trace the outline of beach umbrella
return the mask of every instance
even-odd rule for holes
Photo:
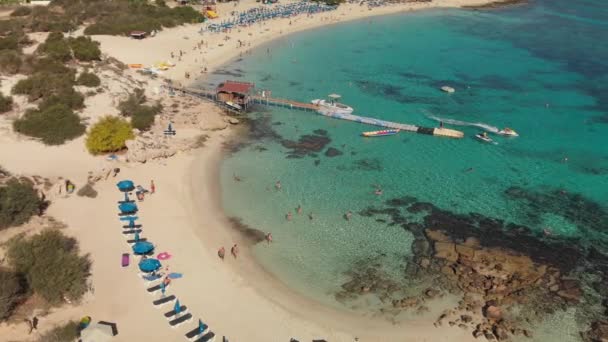
[[[139,232],[135,232],[134,238],[135,242],[139,242],[140,238]]]
[[[203,321],[199,319],[198,324],[199,335],[200,334],[201,334],[205,331],[206,327],[206,325],[202,322]]]
[[[176,315],[180,313],[181,311],[181,306],[178,298],[175,302],[174,309],[174,310],[176,314]]]
[[[156,259],[152,258],[148,258],[139,262],[139,269],[143,272],[152,272],[157,270],[161,268],[162,267],[161,262]]]
[[[164,297],[166,290],[166,286],[164,280],[163,283],[162,281],[160,285],[161,289],[161,293]]]
[[[117,183],[117,185],[118,189],[122,192],[127,192],[131,191],[135,188],[134,183],[130,180],[124,180]]]
[[[125,202],[127,203],[122,203],[118,206],[119,210],[123,213],[133,213],[137,211],[138,209],[136,204],[131,202]]]
[[[137,241],[132,247],[134,254],[138,255],[147,254],[153,251],[155,246],[151,243],[146,241]]]

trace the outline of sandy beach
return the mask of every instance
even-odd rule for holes
[[[220,207],[219,171],[223,154],[223,144],[234,138],[235,130],[229,128],[206,132],[210,136],[203,148],[177,153],[174,157],[139,163],[113,162],[87,154],[82,137],[58,147],[49,147],[10,132],[10,122],[4,118],[0,122],[0,158],[2,166],[15,174],[38,175],[54,179],[61,177],[70,179],[79,186],[85,184],[89,174],[117,166],[121,168],[120,176],[97,182],[95,188],[99,194],[96,199],[48,194],[52,202],[47,214],[66,224],[65,233],[77,238],[84,253],[89,253],[93,261],[91,283],[93,289],[79,305],[65,305],[40,319],[40,332],[45,331],[62,322],[88,315],[94,319],[117,322],[119,331],[116,341],[178,341],[202,319],[217,335],[216,342],[224,335],[231,341],[259,342],[322,339],[332,341],[396,341],[468,341],[474,338],[465,330],[433,326],[433,320],[418,320],[396,325],[380,319],[371,319],[324,307],[293,292],[262,269],[247,252],[247,242],[230,226]],[[247,50],[291,33],[350,20],[420,9],[479,5],[489,2],[485,0],[436,0],[432,2],[393,5],[370,10],[357,4],[345,4],[335,11],[308,17],[278,19],[225,34],[198,33],[202,25],[189,25],[161,31],[155,37],[139,41],[123,37],[94,36],[104,53],[126,64],[135,63],[150,65],[164,61],[173,61],[176,65],[161,76],[186,85],[201,76],[203,67],[211,72]],[[166,294],[174,294],[194,317],[193,321],[172,330],[163,315],[170,307],[155,309],[151,302],[159,296],[148,295],[144,281],[137,274],[135,258],[128,268],[120,268],[120,254],[130,251],[117,216],[117,202],[122,196],[114,185],[120,179],[129,179],[146,187],[154,180],[158,192],[138,203],[140,222],[144,228],[142,236],[155,243],[158,252],[169,252],[173,257],[164,265],[185,276],[172,282]],[[120,83],[106,75],[103,79],[109,90],[88,100],[84,115],[92,123],[104,114],[116,114],[116,96],[128,88],[128,83]],[[34,340],[39,333],[27,335],[26,324],[4,324],[0,324],[0,335],[7,341]],[[163,99],[164,94],[157,94],[162,81],[149,79],[128,69],[125,76],[147,83],[145,87],[151,98]],[[231,3],[217,5],[220,15],[258,5],[252,0],[238,2],[236,7]],[[236,260],[230,255],[223,261],[217,257],[217,249],[223,245],[228,251],[234,243],[239,244],[241,253]],[[199,130],[178,126],[179,134],[195,136]],[[2,82],[3,92],[10,88],[10,82]],[[2,234],[11,235],[19,228],[11,228]],[[244,47],[236,48],[239,40],[245,42]],[[181,49],[184,53],[181,59],[176,57]],[[203,47],[197,48],[202,39]]]

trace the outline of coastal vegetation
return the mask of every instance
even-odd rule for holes
[[[145,105],[146,99],[144,89],[136,88],[126,99],[120,102],[118,107],[121,113],[121,115],[131,117],[131,123],[133,127],[142,131],[148,131],[154,122],[155,116],[163,109],[159,102],[151,106],[149,105]]]
[[[12,97],[3,95],[4,94],[0,93],[0,114],[7,112],[11,110],[12,110],[13,105],[13,101]]]
[[[69,108],[66,104],[60,103],[51,103],[39,109],[32,109],[27,111],[23,117],[13,122],[13,127],[16,132],[40,139],[44,143],[48,145],[58,145],[62,144],[66,141],[71,140],[81,135],[85,132],[85,127],[81,122],[80,117]],[[57,97],[48,101],[61,101],[61,98]]]
[[[37,213],[42,204],[42,202],[33,186],[31,182],[10,178],[4,185],[0,185],[0,230],[8,227],[20,225],[28,221],[31,217]]]
[[[86,139],[86,146],[90,153],[95,154],[118,151],[125,148],[125,142],[130,139],[133,139],[132,127],[129,122],[121,118],[109,116],[106,116],[94,125],[90,130]]]
[[[79,300],[88,290],[87,284],[91,263],[88,255],[80,256],[77,241],[73,238],[64,235],[56,229],[47,229],[36,235],[28,237],[21,235],[9,240],[7,254],[10,265],[17,273],[23,275],[27,291],[37,294],[51,304],[58,304],[67,299],[72,300]]]
[[[17,305],[19,300],[19,295],[23,290],[21,285],[21,281],[16,273],[5,269],[0,269],[0,321],[4,320],[9,317],[14,309]]]
[[[82,72],[78,77],[76,81],[76,84],[88,87],[98,87],[101,83],[101,82],[100,78],[96,75],[92,73],[86,72]]]

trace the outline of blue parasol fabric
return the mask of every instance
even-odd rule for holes
[[[133,213],[137,211],[138,209],[136,204],[131,202],[126,202],[128,203],[122,203],[118,206],[119,210],[123,213]]]
[[[134,183],[130,180],[124,180],[117,183],[117,185],[118,189],[123,192],[127,192],[131,191],[135,188]]]
[[[157,270],[161,268],[162,266],[160,262],[156,259],[150,258],[148,258],[141,261],[140,260],[139,266],[138,264],[139,268],[142,272],[152,272]]]
[[[133,252],[138,255],[147,254],[153,251],[155,246],[151,243],[146,241],[137,241],[132,247]]]
[[[119,220],[124,221],[134,221],[138,219],[138,216],[122,216],[124,217],[120,217]]]
[[[202,322],[203,321],[199,319],[198,324],[199,335],[200,334],[201,334],[207,329],[207,325]]]
[[[175,302],[174,309],[175,313],[178,314],[181,312],[181,305],[179,301],[179,300],[178,298]]]
[[[168,278],[173,279],[178,279],[183,277],[184,276],[180,273],[171,273],[167,275]]]

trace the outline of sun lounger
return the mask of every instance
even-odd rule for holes
[[[147,241],[147,239],[145,238],[141,238],[138,240],[133,239],[127,240],[127,243],[132,244],[133,244],[139,241]]]
[[[130,200],[126,201],[122,200],[123,201],[118,201],[118,204],[127,203],[133,203],[134,201],[135,200]]]
[[[126,234],[131,234],[140,233],[143,231],[140,229],[135,229],[131,230],[125,230],[121,233]]]
[[[142,227],[142,225],[140,224],[137,224],[133,225],[123,225],[123,228],[126,229],[137,229]]]
[[[178,314],[176,312],[175,310],[171,310],[171,311],[165,313],[164,316],[169,319]],[[187,311],[187,306],[182,305],[181,307],[180,305],[180,313],[183,313]]]
[[[201,332],[198,326],[197,327],[193,329],[184,335],[189,339],[192,339],[196,337],[201,334]],[[203,332],[207,331],[208,327],[207,325],[203,323],[203,329],[202,333],[205,333]]]
[[[209,332],[199,338],[200,339],[195,340],[195,342],[210,342],[214,340],[215,338],[215,333],[211,331],[209,331]]]
[[[174,301],[177,298],[173,295],[169,295],[171,296],[166,296],[154,301],[153,300],[153,305],[158,306],[162,306]]]
[[[192,319],[192,315],[189,313],[185,314],[184,314],[170,321],[169,322],[170,326],[175,327],[176,327]]]
[[[159,284],[157,285],[156,285],[147,289],[147,292],[151,294],[153,294],[161,290],[161,285]],[[164,287],[167,288],[171,285],[169,284],[168,284]]]

